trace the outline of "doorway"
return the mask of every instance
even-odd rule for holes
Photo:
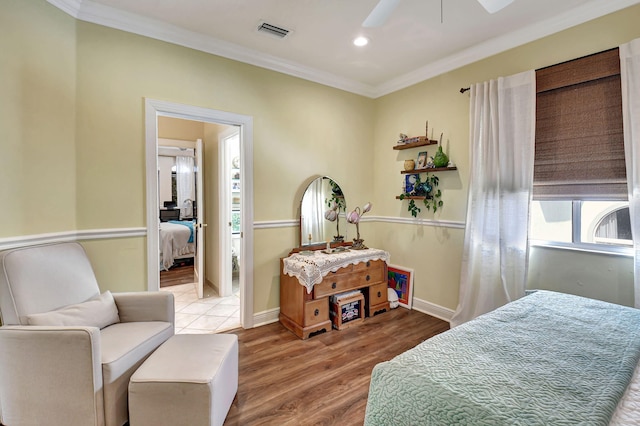
[[[158,119],[158,188],[160,228],[160,288],[171,287],[170,291],[175,291],[176,287],[184,288],[193,287],[198,298],[202,298],[205,287],[204,276],[201,270],[206,253],[203,242],[204,236],[197,224],[206,223],[204,206],[202,154],[203,156],[202,131],[204,123],[161,116]],[[165,138],[168,134],[173,138]]]
[[[169,117],[234,127],[238,136],[239,162],[244,165],[239,171],[239,201],[242,208],[239,213],[238,256],[242,261],[239,265],[237,273],[240,298],[240,323],[243,328],[253,327],[253,278],[252,274],[253,258],[253,234],[250,227],[253,223],[252,188],[253,175],[252,164],[252,117],[237,114],[156,100],[146,99],[145,106],[147,189],[147,251],[148,291],[158,291],[160,287],[160,271],[158,259],[159,247],[159,230],[158,169],[158,117]],[[205,276],[216,276],[215,269],[224,269],[223,265],[232,265],[232,250],[210,250],[209,259],[214,259],[213,266],[208,267]],[[219,220],[212,220],[216,215],[215,209],[208,209],[214,213],[205,217],[206,221],[199,223],[198,228],[207,235],[211,234],[216,239],[221,240],[220,236],[229,228],[221,228]]]

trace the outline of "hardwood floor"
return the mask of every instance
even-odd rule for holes
[[[363,425],[371,372],[375,364],[390,359],[427,339],[448,329],[449,323],[413,310],[398,308],[371,318],[366,318],[363,323],[340,331],[336,330],[304,340],[298,338],[278,323],[247,330],[236,330],[229,332],[239,336],[239,389],[224,425]]]
[[[160,288],[164,287],[182,284],[193,283],[195,279],[194,265],[186,265],[184,266],[174,267],[166,271],[160,271]]]

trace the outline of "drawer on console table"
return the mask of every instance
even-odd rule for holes
[[[388,300],[388,291],[387,289],[388,285],[386,281],[382,283],[378,284],[368,287],[367,292],[367,313],[366,311],[368,317],[374,316],[380,313],[385,312],[390,310],[390,304]]]
[[[315,285],[313,289],[314,297],[316,299],[343,292],[355,289],[366,287],[384,281],[386,284],[385,269],[385,262],[380,260],[364,262],[339,269],[338,271],[329,273],[321,283]]]
[[[279,320],[283,325],[301,339],[306,339],[315,334],[331,331],[332,326],[329,317],[329,303],[328,298],[313,299],[313,294],[307,293],[306,287],[300,284],[297,278],[284,274],[281,269],[280,286],[280,309]]]
[[[323,298],[305,302],[304,307],[304,326],[307,327],[317,325],[326,321],[329,320],[329,302],[327,298]]]
[[[381,303],[387,302],[388,298],[387,287],[388,287],[387,283],[382,283],[368,287],[369,295],[369,301],[370,305],[378,305]]]

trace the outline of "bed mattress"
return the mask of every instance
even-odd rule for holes
[[[194,232],[192,223],[182,223],[174,221],[160,223],[160,257],[161,269],[168,270],[173,264],[175,259],[193,257],[196,251],[196,245],[194,242]]]
[[[578,424],[582,425],[637,424],[639,381],[637,367],[640,356],[640,310],[559,293],[539,291],[430,339],[391,360],[377,365],[373,370],[365,419],[365,425],[401,424],[406,425],[539,425]]]

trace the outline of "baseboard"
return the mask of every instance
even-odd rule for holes
[[[260,312],[254,314],[253,319],[254,321],[253,328],[273,323],[277,322],[279,319],[279,315],[280,309],[278,308]]]
[[[413,309],[448,322],[449,323],[455,311],[420,299],[414,298],[412,308]],[[253,318],[254,322],[253,328],[277,322],[279,319],[279,308],[268,310],[254,314]]]
[[[216,285],[208,279],[205,279],[205,284],[215,291],[218,295],[219,293],[220,295],[218,286]]]
[[[450,322],[453,315],[455,311],[432,303],[424,300],[419,299],[414,297],[413,302],[412,309],[413,309],[431,316],[441,319],[445,321]]]

